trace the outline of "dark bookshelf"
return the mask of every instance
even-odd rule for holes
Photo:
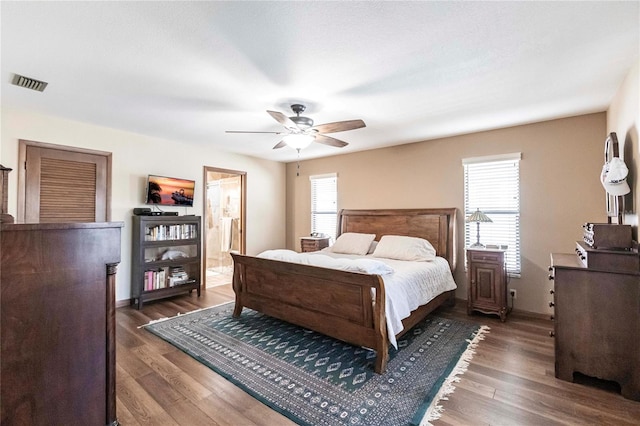
[[[161,299],[191,292],[195,289],[199,298],[201,289],[201,218],[197,216],[133,216],[133,239],[131,288],[132,292],[132,303],[137,304],[137,308],[142,309],[144,302]]]

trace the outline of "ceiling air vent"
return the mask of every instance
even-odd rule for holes
[[[48,83],[20,75],[14,74],[13,81],[12,79],[12,84],[21,87],[34,90],[41,92],[47,87]]]

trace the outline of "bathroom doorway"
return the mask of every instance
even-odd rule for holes
[[[246,172],[209,167],[204,167],[205,192],[204,225],[204,248],[203,246],[205,288],[232,283],[233,263],[230,253],[237,253],[244,254],[246,241],[244,232],[246,215],[245,213],[246,193],[245,183],[246,179]]]

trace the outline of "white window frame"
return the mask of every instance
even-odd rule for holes
[[[480,223],[480,243],[495,246],[507,246],[505,257],[509,276],[520,277],[522,269],[521,258],[520,223],[520,168],[521,152],[500,155],[468,158],[462,160],[464,171],[464,199],[465,219],[478,209],[492,219],[493,223]],[[469,247],[477,241],[477,223],[470,223],[465,221],[465,247]]]
[[[331,241],[335,241],[337,229],[338,206],[337,199],[337,180],[338,176],[336,172],[326,174],[309,176],[310,181],[311,217],[311,233],[317,233],[326,235],[330,237]]]

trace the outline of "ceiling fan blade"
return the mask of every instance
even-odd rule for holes
[[[299,129],[295,122],[293,122],[290,118],[283,114],[279,112],[275,111],[271,111],[267,110],[267,113],[271,115],[272,117],[286,128],[290,130],[299,130]]]
[[[331,133],[352,130],[360,128],[367,127],[366,126],[363,120],[357,119],[359,120],[352,120],[336,122],[322,124],[312,127],[313,130],[317,130],[319,134],[320,133]]]
[[[315,142],[316,142],[327,145],[340,148],[348,145],[348,143],[338,139],[324,135],[320,134],[318,134],[317,136],[316,134]]]
[[[283,140],[280,141],[280,142],[273,147],[273,149],[278,149],[283,147],[286,146],[286,142]]]
[[[286,132],[282,132],[262,131],[240,131],[228,130],[224,132],[227,133],[247,133],[266,134],[283,134]]]

